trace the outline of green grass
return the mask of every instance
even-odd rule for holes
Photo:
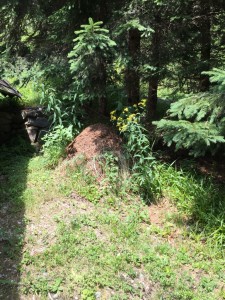
[[[40,105],[40,102],[41,94],[37,89],[37,85],[40,83],[30,81],[24,86],[19,88],[19,90],[22,95],[23,102],[25,106],[31,106]]]
[[[212,263],[212,257],[204,248],[184,239],[177,248],[172,247],[160,233],[151,233],[151,226],[144,223],[139,217],[139,205],[135,208],[130,209],[125,218],[121,220],[121,211],[109,213],[107,208],[101,207],[96,208],[96,212],[84,215],[71,220],[69,224],[59,222],[57,233],[57,242],[40,255],[38,255],[29,262],[36,271],[26,278],[25,282],[27,286],[24,291],[28,293],[33,292],[45,295],[47,290],[54,293],[56,281],[61,283],[56,287],[67,297],[71,296],[75,285],[83,299],[92,299],[85,296],[86,292],[94,296],[96,292],[107,293],[108,287],[114,291],[114,296],[111,295],[110,299],[142,299],[145,293],[142,280],[147,281],[146,285],[157,288],[157,292],[153,299],[185,299],[221,299],[214,293],[224,278],[222,264],[222,260],[217,259]],[[195,276],[200,271],[200,277],[197,282]],[[99,230],[103,233],[101,237],[96,234]],[[157,242],[153,241],[153,237],[157,238]],[[41,274],[48,274],[47,278]],[[202,264],[203,255],[205,260]]]
[[[195,171],[190,169],[186,171],[173,169],[174,167],[163,165],[158,165],[159,178],[159,182],[163,189],[164,196],[168,197],[175,202],[179,209],[183,211],[188,217],[188,223],[190,231],[190,235],[194,238],[211,241],[214,244],[216,244],[224,249],[225,245],[225,209],[224,211],[225,203],[225,189],[223,185],[216,184],[211,178],[198,175]]]
[[[2,300],[11,290],[11,299],[22,297],[27,300],[34,295],[39,295],[39,299],[48,299],[50,295],[58,293],[62,299],[76,298],[85,300],[98,299],[120,299],[217,300],[225,299],[224,274],[224,213],[224,190],[209,179],[203,178],[190,171],[183,171],[158,163],[155,171],[156,181],[160,186],[163,194],[172,203],[173,211],[165,211],[159,223],[151,223],[149,217],[152,207],[145,204],[131,187],[133,183],[126,176],[126,186],[119,185],[118,189],[106,187],[117,183],[116,177],[118,169],[114,168],[102,187],[81,164],[78,168],[75,162],[62,163],[58,169],[46,169],[44,158],[33,153],[23,146],[24,152],[19,145],[12,148],[2,148],[0,152],[0,175],[5,175],[0,183],[0,210],[10,203],[7,213],[10,222],[1,223],[0,237],[4,239],[3,247],[4,255],[1,262],[0,274],[7,274],[0,281]],[[16,265],[17,277],[6,271],[5,259],[10,259],[11,266]]]

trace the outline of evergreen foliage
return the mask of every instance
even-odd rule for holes
[[[92,18],[89,18],[89,24],[85,25],[81,25],[81,30],[74,32],[77,36],[74,40],[75,44],[74,48],[69,54],[70,69],[73,75],[74,85],[75,90],[78,95],[80,103],[83,103],[87,101],[92,101],[98,98],[99,107],[101,110],[101,105],[105,105],[105,103],[101,103],[101,100],[106,98],[107,70],[107,65],[113,54],[113,48],[117,45],[114,41],[110,39],[108,30],[100,27],[104,22],[94,22]],[[104,112],[105,108],[100,112]]]
[[[36,86],[41,93],[34,91],[32,97],[35,101],[40,98],[51,114],[54,125],[61,124],[65,126],[79,123],[83,107],[89,111],[93,109],[103,115],[116,108],[115,103],[138,103],[141,98],[147,98],[146,108],[149,121],[157,119],[158,91],[162,85],[191,95],[171,106],[167,119],[160,121],[158,128],[161,133],[168,124],[167,132],[178,129],[176,122],[187,121],[182,124],[182,131],[187,133],[182,145],[176,147],[190,148],[189,138],[195,136],[193,125],[198,133],[198,141],[203,135],[201,151],[193,150],[198,155],[206,153],[209,148],[214,152],[214,144],[223,144],[224,120],[223,96],[224,86],[224,72],[219,69],[224,67],[225,13],[225,5],[223,0],[208,1],[198,0],[177,1],[159,0],[117,0],[113,1],[93,0],[21,1],[17,0],[9,1],[3,0],[0,4],[0,75],[7,80],[17,84],[18,91],[22,85],[29,99]],[[102,22],[94,23],[93,19],[102,20],[108,29],[102,28]],[[209,92],[210,85],[209,77],[214,88]],[[89,16],[89,24],[82,26]],[[33,85],[25,89],[30,80]],[[110,38],[111,33],[117,44]],[[195,93],[200,91],[205,93],[195,95]],[[77,36],[73,41],[74,30]],[[214,86],[217,81],[219,86]],[[205,131],[203,127],[205,121]],[[212,139],[213,134],[216,138]]]
[[[215,87],[220,91],[225,92],[225,70],[217,69],[219,68],[214,68],[213,70],[206,72],[204,72],[210,76],[210,80],[212,83],[216,83],[219,84]]]
[[[205,155],[208,149],[213,155],[218,150],[221,143],[225,143],[225,140],[221,133],[219,129],[216,125],[205,122],[199,122],[193,123],[186,120],[175,121],[163,119],[157,122],[153,122],[157,125],[157,129],[161,134],[165,143],[170,146],[175,143],[176,150],[183,149],[189,149],[189,154],[196,157]]]
[[[208,150],[215,154],[218,149],[220,149],[221,144],[225,144],[225,96],[224,92],[225,74],[224,70],[214,69],[213,71],[207,72],[211,77],[211,81],[219,84],[212,91],[208,93],[192,94],[172,104],[168,112],[167,118],[154,123],[157,127],[157,131],[160,132],[165,143],[170,147],[174,142],[176,145],[176,150],[181,149],[186,149],[190,150],[190,155],[197,156],[205,155]]]
[[[21,110],[21,106],[42,105],[51,123],[49,132],[44,136],[41,155],[30,155],[32,149],[20,137],[7,146],[0,147],[0,215],[6,216],[0,222],[4,230],[0,230],[0,246],[1,250],[0,265],[0,299],[15,299],[37,297],[43,299],[124,299],[199,299],[216,300],[225,299],[223,286],[224,272],[223,267],[225,238],[224,187],[218,183],[223,179],[224,164],[218,165],[210,156],[203,160],[179,160],[179,164],[169,166],[160,162],[165,153],[159,142],[160,151],[154,152],[155,127],[159,137],[170,147],[187,151],[194,157],[218,153],[222,156],[225,145],[225,0],[187,0],[47,0],[0,0],[0,80],[7,80],[20,91],[23,96],[20,100],[0,95],[0,143],[2,130],[4,136],[11,132],[20,135],[16,125],[23,122],[17,111]],[[67,155],[67,146],[79,133],[84,126],[97,121],[102,123],[109,122],[109,114],[122,138],[123,144],[117,156],[110,152],[103,153],[90,164],[89,155],[77,156],[60,163]],[[105,135],[103,131],[100,138],[95,138],[96,152],[100,149]],[[207,177],[196,172],[199,165],[207,171]],[[164,200],[158,206],[152,205],[155,200]],[[91,141],[89,134],[85,142]],[[146,208],[141,200],[149,204]],[[165,113],[171,103],[170,107],[165,118]]]

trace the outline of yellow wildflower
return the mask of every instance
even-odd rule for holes
[[[136,114],[131,114],[127,119],[128,121],[132,121],[136,116]]]
[[[115,118],[117,117],[112,115],[111,117],[111,121],[116,121],[117,118]]]
[[[127,127],[127,125],[123,125],[120,130],[121,131],[126,131]]]
[[[147,102],[147,100],[146,99],[142,99],[138,104],[138,106],[145,107]]]

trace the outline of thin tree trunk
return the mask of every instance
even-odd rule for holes
[[[107,98],[106,93],[107,79],[107,75],[106,64],[103,58],[102,58],[100,62],[99,68],[98,81],[98,87],[99,93],[100,93],[98,98],[99,110],[99,114],[102,115],[106,115],[107,111]]]
[[[154,118],[157,107],[158,97],[158,83],[159,81],[157,76],[153,77],[149,80],[148,96],[147,103],[147,117],[151,119],[153,119]]]
[[[199,17],[201,18],[200,23],[201,43],[201,62],[202,66],[201,68],[201,72],[210,70],[211,49],[211,20],[210,18],[211,6],[209,1],[201,0],[200,3],[201,16]],[[200,91],[204,92],[209,90],[210,86],[210,83],[209,76],[204,74],[201,74],[200,79]]]
[[[107,100],[105,96],[101,96],[100,98],[99,96],[99,114],[103,116],[106,116]]]
[[[126,82],[128,101],[130,105],[136,104],[139,102],[140,98],[140,78],[139,71],[140,51],[141,35],[139,30],[137,29],[130,29],[128,35],[128,48],[130,60],[129,66],[126,72],[126,79],[125,77]]]
[[[16,53],[20,55],[18,56],[25,56],[29,51],[27,47],[23,45],[23,44],[21,41],[22,29],[22,25],[23,19],[28,11],[29,11],[29,0],[24,0],[26,1],[18,1],[18,2],[14,9],[15,16],[14,21],[13,27],[12,27],[10,35],[11,35],[11,42],[13,45],[13,46],[10,51],[13,55]]]
[[[152,45],[151,43],[152,51],[152,64],[155,68],[154,74],[150,75],[150,76],[148,84],[149,84],[148,92],[147,105],[147,117],[148,119],[152,119],[155,115],[157,107],[158,98],[157,94],[158,90],[159,79],[160,59],[161,34],[161,15],[159,11],[155,16],[155,25],[154,32],[152,36]]]

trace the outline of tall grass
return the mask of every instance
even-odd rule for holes
[[[211,178],[203,177],[192,171],[185,171],[181,169],[179,170],[172,166],[168,166],[165,164],[158,164],[157,171],[159,175],[159,182],[162,188],[163,195],[170,198],[178,207],[180,209],[186,213],[188,217],[188,223],[193,233],[202,235],[202,239],[209,239],[217,245],[224,247],[225,243],[225,190],[224,186],[215,183]]]

